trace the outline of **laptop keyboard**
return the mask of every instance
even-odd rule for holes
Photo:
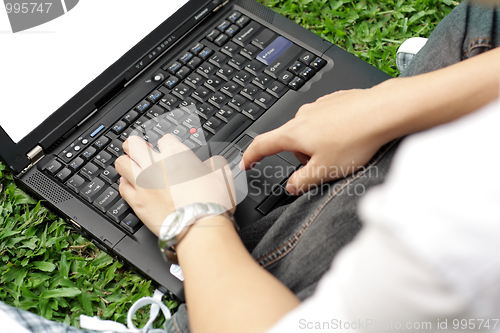
[[[325,66],[326,61],[286,39],[239,12],[235,12],[208,30],[203,39],[194,43],[178,55],[175,60],[164,64],[161,68],[170,75],[166,77],[160,74],[153,79],[162,83],[112,125],[99,124],[68,147],[44,167],[44,171],[59,181],[128,233],[134,233],[143,225],[127,204],[120,196],[118,190],[120,177],[114,167],[114,160],[123,154],[122,143],[131,135],[139,135],[155,146],[158,140],[167,133],[171,133],[187,146],[195,151],[208,142],[224,142],[239,135],[289,90],[298,90],[320,70]]]

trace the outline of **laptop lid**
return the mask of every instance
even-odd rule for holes
[[[100,1],[96,0],[79,1],[74,7],[49,22],[21,32],[12,33],[7,14],[17,10],[21,14],[23,9],[14,6],[0,10],[0,41],[3,50],[13,50],[0,53],[1,74],[0,81],[0,101],[2,105],[0,113],[0,156],[14,172],[21,172],[33,162],[34,154],[49,150],[59,140],[72,132],[122,89],[170,48],[205,17],[221,4],[222,0],[179,0],[173,1],[147,0],[131,3],[115,0]],[[64,0],[55,0],[56,6],[59,1],[64,4]],[[42,6],[40,10],[51,10]]]

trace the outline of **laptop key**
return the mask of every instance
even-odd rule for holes
[[[96,149],[92,147],[87,147],[84,152],[81,154],[82,158],[88,161],[92,159],[94,156],[97,150]]]
[[[203,78],[200,74],[196,73],[192,73],[183,81],[194,89],[196,89],[202,84]]]
[[[232,99],[230,100],[228,104],[236,110],[241,112],[243,107],[247,102],[247,99],[243,97],[244,96],[238,94]]]
[[[131,135],[134,129],[129,127],[130,128],[128,128],[122,132],[121,136],[120,134],[120,139],[124,141]]]
[[[203,127],[213,134],[215,134],[220,127],[222,127],[222,122],[218,118],[212,117],[204,123]]]
[[[99,168],[91,162],[88,162],[80,171],[80,175],[86,178],[90,181],[97,177],[99,173]]]
[[[236,25],[243,29],[236,35],[233,39],[234,42],[243,47],[245,47],[251,41],[253,36],[259,31],[262,26],[258,23],[255,21],[253,21],[244,28],[243,28],[243,24],[238,24],[238,23],[243,17],[237,21]]]
[[[220,35],[220,32],[216,30],[213,30],[211,31],[207,34],[205,38],[209,41],[212,42]]]
[[[288,91],[288,90],[285,85],[277,81],[274,81],[267,89],[266,91],[268,92],[272,95],[277,98],[281,98],[286,91]]]
[[[83,165],[85,163],[83,159],[79,157],[77,157],[77,158],[70,163],[69,163],[68,167],[74,172],[78,171]]]
[[[264,110],[260,108],[260,107],[253,103],[248,103],[250,104],[245,105],[242,110],[242,113],[248,117],[253,120],[256,120],[264,111]]]
[[[178,71],[177,70],[176,76],[180,78],[181,80],[184,79],[188,76],[191,71],[190,67],[184,66]]]
[[[158,105],[154,105],[146,114],[149,118],[155,119],[164,113],[165,113],[166,110]]]
[[[124,199],[119,199],[113,206],[107,210],[106,215],[110,217],[114,222],[119,223],[126,217],[131,210],[130,206],[128,205]]]
[[[163,119],[159,121],[159,123],[152,129],[157,132],[162,136],[163,136],[170,132],[170,128],[171,129],[173,125],[165,119]]]
[[[179,107],[183,110],[188,113],[192,113],[193,108],[194,110],[194,105],[198,104],[197,103],[193,98],[189,97],[184,100],[184,101],[180,103]]]
[[[245,86],[249,83],[250,83],[253,78],[253,76],[249,73],[246,71],[239,71],[238,74],[237,72],[233,78],[233,81],[243,86]]]
[[[160,100],[164,95],[164,94],[157,90],[155,90],[148,96],[147,100],[154,104]]]
[[[232,23],[235,23],[237,19],[241,16],[241,13],[240,13],[236,11],[234,12],[226,19]]]
[[[181,142],[189,136],[190,134],[185,126],[179,125],[170,133],[176,136]]]
[[[326,60],[325,60],[321,58],[317,57],[309,66],[310,67],[316,71],[318,71],[323,68],[326,64]]]
[[[178,109],[174,109],[166,114],[168,120],[177,125],[181,124],[183,119],[186,115],[182,110]]]
[[[217,117],[227,123],[235,116],[236,112],[236,111],[228,106],[224,106],[216,113],[216,117]]]
[[[116,170],[113,166],[108,166],[100,175],[100,177],[110,185],[116,182],[120,177]]]
[[[127,127],[127,124],[123,121],[118,121],[111,129],[112,132],[118,135]]]
[[[111,155],[108,152],[104,151],[99,153],[98,153],[94,159],[93,162],[103,168],[106,169],[111,163],[113,159]]]
[[[177,72],[182,66],[179,62],[175,61],[166,67],[166,70],[173,75],[175,75]]]
[[[192,114],[185,119],[182,124],[188,128],[189,129],[194,128],[198,128],[202,125],[200,123],[200,119],[197,114]],[[192,132],[191,134],[193,134]]]
[[[196,106],[196,113],[201,117],[205,119],[208,119],[215,114],[215,108],[211,105],[204,103]]]
[[[303,85],[304,85],[305,81],[304,79],[299,77],[295,77],[288,85],[291,89],[296,90],[300,89]]]
[[[169,89],[173,89],[180,81],[180,79],[178,77],[174,76],[169,76],[163,85]]]
[[[58,160],[53,159],[50,163],[45,166],[44,169],[46,171],[50,174],[53,175],[62,168],[62,164],[57,161]]]
[[[80,195],[90,203],[92,203],[101,193],[104,189],[105,184],[104,183],[101,179],[97,178],[96,178],[85,186],[85,187],[80,190]]]
[[[143,101],[137,105],[134,109],[139,112],[142,113],[146,112],[152,105],[150,102],[146,101]]]
[[[214,44],[215,44],[220,47],[222,47],[229,39],[230,38],[226,35],[225,34],[221,34],[214,40]]]
[[[250,20],[247,16],[243,16],[239,18],[235,23],[235,24],[241,28],[242,28],[247,24],[249,24],[247,23],[251,21]]]
[[[189,52],[185,52],[179,59],[179,62],[185,65],[193,58],[193,54]]]
[[[235,71],[236,70],[228,65],[223,65],[217,72],[216,74],[225,80],[228,81],[230,80],[232,76]]]
[[[205,60],[209,58],[213,52],[213,50],[207,47],[206,47],[197,55],[203,60]]]
[[[67,186],[76,193],[79,193],[80,191],[86,184],[85,180],[80,176],[78,175],[73,175],[66,183]]]
[[[119,192],[115,189],[111,187],[107,187],[101,194],[97,199],[95,199],[93,203],[95,207],[97,207],[102,213],[106,213],[120,197]]]
[[[296,75],[300,75],[299,74],[305,66],[301,63],[301,62],[297,61],[291,66],[290,66],[288,70],[292,73]]]
[[[227,100],[228,97],[220,92],[218,92],[216,93],[210,97],[208,101],[212,104],[218,108],[220,108],[224,105],[226,104]]]
[[[218,30],[222,32],[223,32],[230,26],[230,22],[225,20],[224,21],[220,23],[217,27]]]
[[[97,149],[99,150],[103,148],[108,144],[109,140],[109,138],[102,136],[94,142],[93,146]],[[136,111],[132,111],[130,112],[134,112]]]
[[[68,168],[64,168],[58,172],[55,177],[61,181],[63,182],[67,180],[71,174],[71,172]]]
[[[250,63],[245,66],[245,70],[249,71],[250,73],[254,75],[258,75],[260,70],[263,66],[260,62],[256,60],[252,60]]]
[[[221,50],[222,53],[224,53],[230,57],[234,57],[237,53],[239,48],[234,42],[228,42]]]
[[[314,55],[309,52],[305,51],[300,57],[299,60],[307,66],[309,66],[311,62],[312,62],[315,57]]]
[[[157,143],[160,138],[154,131],[150,130],[149,129],[146,133],[142,138],[147,142],[154,146],[156,146]]]
[[[272,80],[272,78],[266,74],[265,73],[261,73],[251,82],[262,89],[266,89],[270,84]]]
[[[305,67],[299,74],[300,77],[307,81],[313,77],[315,73],[316,72],[312,69],[308,67]]]
[[[260,50],[255,46],[251,44],[242,49],[242,50],[240,53],[247,58],[251,60],[253,60]]]
[[[193,70],[195,69],[201,64],[202,60],[200,58],[196,57],[192,58],[187,64],[187,66]]]
[[[191,96],[197,100],[202,103],[206,101],[208,97],[211,92],[209,89],[203,86],[200,86],[193,92]]]
[[[222,86],[220,90],[223,93],[229,96],[229,97],[233,97],[238,91],[240,87],[239,86],[238,84],[233,81],[229,81]]]
[[[270,108],[274,103],[277,99],[266,92],[261,92],[257,97],[255,100],[255,103],[261,106],[266,109]]]
[[[206,62],[199,67],[198,66],[197,72],[203,76],[207,78],[215,71],[216,67],[213,65],[207,62]]]
[[[190,52],[195,55],[196,55],[205,47],[204,45],[200,43],[196,43],[195,45],[190,48]]]
[[[276,79],[296,60],[299,55],[303,50],[302,48],[292,43],[285,51],[281,53],[281,55],[272,62],[269,65],[265,70],[265,73]],[[267,60],[272,60],[271,58]]]
[[[134,122],[138,117],[139,115],[137,111],[131,110],[121,119],[128,124],[130,124]]]
[[[201,146],[205,145],[206,143],[213,135],[209,133],[205,130],[200,128],[197,128],[195,133],[192,133],[192,134],[189,139]]]
[[[212,56],[210,57],[209,62],[213,64],[218,67],[220,67],[224,64],[227,57],[223,54],[221,52],[217,52]]]
[[[159,104],[163,107],[164,107],[168,110],[171,110],[176,107],[178,103],[178,99],[175,97],[169,94],[165,96],[162,98]]]
[[[287,85],[293,80],[294,76],[293,74],[287,71],[283,72],[278,78],[281,82]]]
[[[208,80],[203,84],[210,89],[215,92],[218,90],[222,83],[223,82],[222,79],[217,76],[213,75],[212,76],[208,78]]]
[[[126,218],[121,221],[120,225],[126,230],[130,233],[132,234],[138,231],[142,225],[140,221],[134,214],[130,213],[126,216]]]
[[[276,35],[275,33],[268,29],[265,29],[262,31],[253,39],[252,44],[261,49],[262,50],[268,45],[270,41],[275,39]]]
[[[120,140],[116,139],[112,141],[107,148],[107,151],[116,156],[117,157],[118,157],[124,154],[122,147],[122,143]]]
[[[225,34],[232,38],[233,37],[234,37],[239,30],[240,28],[237,26],[233,24],[225,31]]]
[[[242,56],[240,54],[236,54],[229,62],[228,64],[238,70],[240,70],[244,69],[246,61],[246,59]]]
[[[171,93],[183,100],[184,99],[190,95],[193,90],[193,89],[183,83],[180,83]]]
[[[254,85],[252,84],[248,84],[240,93],[244,96],[253,101],[256,97],[256,96],[262,92],[262,90]]]

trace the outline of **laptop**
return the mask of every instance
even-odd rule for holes
[[[256,136],[281,126],[293,117],[301,105],[313,102],[321,96],[340,90],[371,87],[389,78],[386,74],[253,0],[191,0],[163,1],[146,0],[133,4],[110,0],[80,2],[65,14],[42,26],[30,36],[30,30],[14,34],[0,34],[3,48],[18,51],[2,55],[4,65],[10,63],[13,68],[3,70],[1,78],[0,156],[15,176],[18,186],[45,202],[78,232],[138,274],[152,280],[161,291],[183,301],[184,297],[182,277],[178,266],[165,263],[157,246],[157,239],[139,220],[117,191],[119,178],[113,163],[123,152],[121,144],[130,135],[137,134],[153,144],[166,133],[174,134],[201,158],[207,158],[205,147],[212,145],[209,153],[224,155],[233,165]],[[245,228],[289,200],[284,187],[288,176],[302,165],[291,153],[285,152],[267,158],[243,176],[235,171],[235,181],[244,179],[248,190],[237,205],[236,218],[241,228]],[[271,174],[265,172],[266,167],[279,168],[288,172]],[[25,52],[30,52],[36,65],[30,64]],[[41,66],[40,59],[45,59],[49,67]],[[18,44],[30,41],[23,49]]]

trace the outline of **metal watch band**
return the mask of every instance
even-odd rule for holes
[[[160,230],[159,239],[159,247],[164,259],[169,262],[177,263],[176,253],[173,247],[180,241],[179,236],[185,228],[189,228],[193,224],[202,219],[213,216],[221,215],[229,219],[233,223],[237,230],[239,230],[239,228],[232,213],[220,204],[214,203],[197,203],[185,206],[178,209],[169,215],[164,221]]]

